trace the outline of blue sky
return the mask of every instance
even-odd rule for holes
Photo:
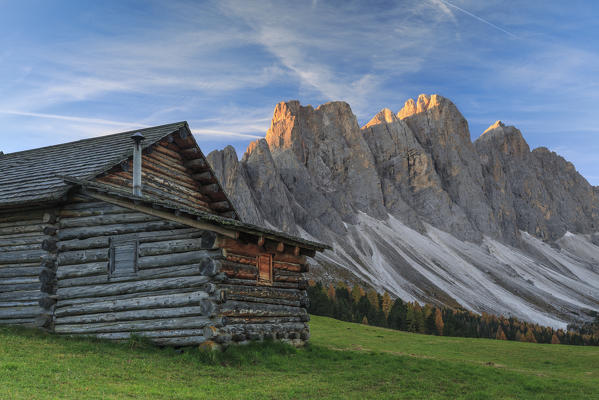
[[[599,3],[588,1],[407,0],[403,1],[263,1],[167,2],[131,1],[0,1],[0,151],[9,152],[187,119],[205,153],[232,143],[241,155],[249,142],[265,135],[276,102],[293,99],[315,106],[330,100],[347,100],[362,125],[384,106],[397,112],[408,98],[435,92],[451,99],[468,119],[473,140],[497,119],[518,127],[532,147],[545,146],[569,159],[593,185],[599,185],[599,127],[596,122],[599,102]]]

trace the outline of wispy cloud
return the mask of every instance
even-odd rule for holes
[[[472,13],[467,10],[456,5],[446,0],[431,0],[442,8],[444,12],[447,12],[447,7],[444,7],[444,5],[448,6],[457,10],[485,24],[514,38],[518,38],[518,36],[511,32],[479,16]]]
[[[261,139],[265,136],[247,134],[236,132],[208,129],[192,129],[192,133],[196,135],[207,136],[213,136],[220,137],[224,139],[229,138],[238,138],[251,140],[256,139]]]
[[[117,121],[95,118],[89,118],[74,116],[70,116],[54,114],[39,113],[22,111],[8,110],[0,110],[0,114],[4,114],[20,116],[58,120],[92,124],[112,126],[122,128],[141,128],[149,126],[147,125],[136,122],[127,122]]]
[[[320,4],[316,7],[307,8],[274,2],[251,3],[231,0],[220,2],[224,12],[243,20],[250,26],[258,43],[266,49],[298,80],[305,95],[319,97],[323,100],[347,100],[358,113],[363,113],[370,106],[373,96],[386,97],[390,94],[384,84],[390,80],[403,77],[407,74],[417,72],[422,66],[427,55],[440,45],[445,38],[435,34],[441,23],[454,20],[453,14],[447,7],[441,8],[418,2],[408,2],[388,7],[383,14],[370,13],[366,4],[348,3],[341,7],[329,4]],[[430,24],[423,24],[422,19],[429,20]]]

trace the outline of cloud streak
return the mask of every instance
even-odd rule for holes
[[[508,35],[513,38],[518,38],[518,36],[511,32],[485,19],[466,10],[446,0],[432,0],[437,4],[441,3],[453,8],[479,21],[491,27]]]
[[[93,124],[106,125],[121,128],[143,128],[149,126],[144,124],[135,122],[127,122],[117,121],[95,118],[88,118],[82,117],[51,114],[30,112],[10,110],[0,110],[0,114],[4,114],[30,117],[75,122]]]

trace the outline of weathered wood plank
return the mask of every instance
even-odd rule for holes
[[[158,268],[138,271],[135,275],[129,276],[110,277],[106,272],[100,275],[65,279],[58,280],[58,288],[77,287],[102,284],[102,283],[127,282],[141,281],[150,279],[192,276],[196,276],[200,275],[200,268],[199,264],[189,264],[191,265],[170,266],[163,268]]]
[[[34,318],[47,312],[38,305],[35,306],[12,307],[0,308],[0,319],[11,319]]]
[[[227,300],[239,301],[240,302],[254,303],[277,304],[296,307],[303,307],[304,305],[299,301],[289,300],[277,298],[264,298],[247,296],[235,294],[227,293]]]
[[[207,169],[208,166],[206,161],[202,158],[194,158],[196,159],[189,160],[184,163],[185,167],[189,168],[193,170],[203,170]]]
[[[38,301],[34,300],[35,301],[18,301],[0,302],[0,308],[15,307],[36,306],[40,305]]]
[[[3,285],[26,284],[31,283],[36,283],[40,282],[38,276],[30,276],[26,277],[18,276],[20,277],[6,278],[2,279],[2,281],[0,281]]]
[[[0,253],[5,253],[17,251],[38,250],[42,250],[42,243],[21,244],[17,245],[11,245],[1,246],[2,242],[1,238],[0,241]]]
[[[219,253],[218,251],[208,250],[198,250],[194,251],[181,253],[166,254],[151,256],[140,257],[138,264],[140,270],[160,267],[164,267],[172,265],[180,265],[200,263],[206,258],[213,257]]]
[[[19,211],[8,213],[0,213],[0,223],[22,222],[27,221],[27,222],[32,221],[41,221],[46,210],[40,209],[24,211]]]
[[[155,175],[157,175],[173,180],[182,185],[185,185],[187,188],[197,190],[198,188],[197,182],[192,179],[191,176],[172,169],[165,165],[149,159],[144,159],[142,163],[142,169],[147,171]]]
[[[58,266],[57,269],[56,275],[59,280],[72,278],[76,278],[88,276],[107,274],[108,272],[108,260],[103,262],[96,262],[63,266]]]
[[[30,277],[37,277],[41,271],[42,268],[39,263],[25,263],[27,264],[8,265],[0,266],[0,282],[3,282],[4,277],[5,278]]]
[[[131,310],[162,308],[193,306],[199,305],[203,301],[209,299],[210,295],[204,291],[195,291],[187,293],[178,293],[163,295],[138,297],[126,299],[120,299],[97,301],[93,303],[81,304],[76,304],[65,307],[58,308],[55,312],[56,317],[70,316],[74,315],[113,312]]]
[[[240,279],[249,279],[256,280],[258,275],[258,270],[256,265],[252,265],[237,263],[227,260],[222,262],[222,266],[221,271],[225,273],[229,277]]]
[[[58,234],[58,239],[61,241],[73,239],[86,239],[92,237],[128,234],[130,233],[166,230],[174,229],[180,227],[180,224],[170,221],[161,220],[152,222],[142,223],[120,224],[75,228],[60,230]]]
[[[130,311],[125,311],[102,313],[67,316],[60,317],[55,319],[55,326],[70,324],[84,324],[108,322],[127,321],[173,318],[196,316],[208,316],[215,310],[215,304],[208,300],[202,300],[199,306],[186,306],[170,308],[141,309]]]
[[[157,221],[157,217],[147,215],[140,213],[123,213],[121,214],[114,214],[90,216],[85,217],[63,218],[60,221],[59,225],[61,229],[81,227],[86,227],[104,225],[122,224],[142,222]]]
[[[5,248],[15,246],[32,246],[39,245],[43,242],[46,236],[40,233],[28,236],[11,238],[8,238],[4,236],[0,237],[0,251],[13,251]]]
[[[235,254],[230,252],[227,252],[226,256],[226,260],[234,263],[252,265],[256,265],[257,261],[256,257],[252,256],[248,256]]]
[[[61,210],[59,214],[61,218],[83,218],[97,216],[135,213],[132,211],[117,206],[113,206],[105,203],[104,204],[111,207],[101,208],[93,208],[78,210]]]
[[[0,301],[7,301],[28,300],[32,301],[34,300],[38,300],[44,297],[48,296],[48,295],[39,291],[39,287],[32,290],[22,290],[16,289],[8,291],[9,290],[0,290]],[[14,289],[11,286],[10,289]]]
[[[47,252],[43,250],[23,250],[21,251],[16,251],[12,252],[0,253],[0,264],[15,264],[40,262],[43,257],[47,255]]]
[[[176,150],[169,149],[167,144],[158,143],[160,144],[153,148],[159,155],[161,157],[168,160],[174,164],[180,166],[184,168],[183,163],[183,157],[178,152],[180,149],[177,145]]]
[[[282,289],[269,286],[246,286],[223,284],[219,286],[224,290],[226,290],[228,294],[233,294],[242,296],[266,298],[282,299],[298,301],[303,297],[306,296],[306,293],[296,289]]]
[[[37,325],[36,324],[35,318],[23,318],[21,319],[0,319],[0,325],[17,325],[28,326],[32,327]]]
[[[41,286],[41,282],[38,281],[34,283],[6,284],[0,284],[0,295],[3,294],[7,294],[2,292],[24,291],[39,290],[40,290]]]
[[[27,225],[23,225],[19,224],[15,226],[12,226],[0,228],[0,236],[20,234],[27,233],[37,233],[42,232],[44,228],[48,226],[47,224],[41,224],[37,223],[35,224]]]
[[[42,241],[46,238],[45,233],[42,231],[38,232],[18,233],[13,234],[9,234],[1,235],[2,240],[5,241],[11,239],[35,238],[42,238]]]
[[[63,205],[59,211],[59,216],[63,216],[63,212],[68,211],[78,211],[82,213],[90,213],[93,215],[101,215],[101,213],[110,213],[114,212],[118,213],[122,212],[125,213],[129,210],[100,201],[76,195],[71,198],[69,203]]]
[[[85,324],[57,325],[54,331],[58,333],[79,334],[87,334],[129,331],[133,332],[140,331],[179,329],[185,329],[202,328],[207,325],[223,325],[218,320],[205,317],[193,316],[195,317],[172,318],[114,322],[91,323]]]
[[[102,248],[108,248],[110,244],[110,238],[106,236],[101,236],[99,237],[93,237],[81,240],[79,239],[75,239],[63,241],[58,242],[57,246],[59,252],[63,252],[77,250],[93,249]]]
[[[57,288],[57,294],[59,301],[62,299],[113,295],[143,292],[157,290],[196,287],[200,286],[209,282],[211,278],[204,276],[195,276],[191,277],[183,277],[160,279],[149,280],[129,282],[109,283],[102,285],[96,285],[80,287],[62,288]]]
[[[158,338],[181,337],[203,337],[204,329],[179,329],[179,330],[145,331],[139,331],[134,334],[136,335],[151,338]],[[103,333],[95,335],[96,337],[101,339],[116,340],[126,340],[130,338],[132,333],[130,332],[114,332],[110,333]]]
[[[59,253],[57,259],[57,263],[59,266],[74,265],[99,262],[107,262],[109,258],[109,248],[100,248],[98,249],[80,250],[70,251],[66,251]]]
[[[200,250],[202,250],[202,241],[199,239],[182,239],[180,240],[170,240],[162,242],[144,243],[139,245],[139,254],[141,257],[158,255],[189,252]]]
[[[61,299],[56,305],[57,309],[74,305],[78,305],[108,301],[131,299],[146,297],[168,295],[181,294],[194,292],[200,290],[209,293],[208,287],[212,284],[208,284],[189,288],[181,288],[139,292],[126,294],[94,297],[88,297],[68,299]]]

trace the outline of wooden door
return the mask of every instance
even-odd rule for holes
[[[262,254],[257,257],[258,277],[258,281],[264,283],[269,284],[267,283],[272,283],[272,255],[268,254]]]

